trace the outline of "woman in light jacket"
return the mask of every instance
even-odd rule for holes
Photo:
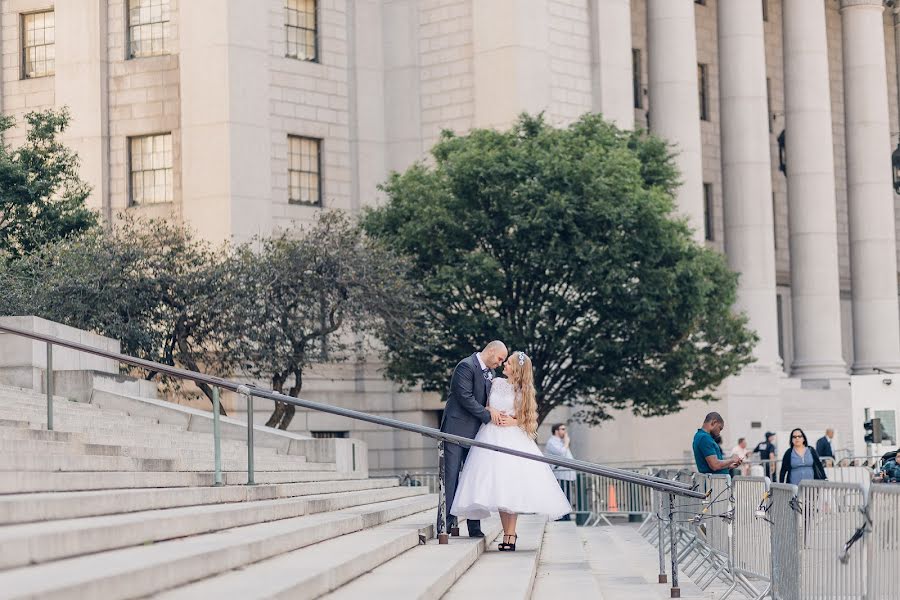
[[[809,446],[807,438],[802,429],[796,428],[790,434],[790,446],[783,456],[779,479],[780,482],[796,485],[806,479],[826,480],[825,470],[815,449]]]

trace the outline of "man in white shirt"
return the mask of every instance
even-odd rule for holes
[[[567,431],[567,425],[558,423],[551,427],[551,436],[545,446],[545,454],[549,457],[570,459],[574,458],[570,449],[570,441]],[[576,476],[574,471],[564,467],[552,466],[553,471],[562,489],[571,502],[573,495],[573,489]],[[566,515],[558,520],[565,521],[570,521],[570,515]]]
[[[732,474],[738,474],[744,476],[749,475],[750,466],[749,462],[745,462],[750,452],[747,446],[746,438],[740,437],[737,444],[731,451],[731,456],[739,457],[742,461],[739,467],[732,470]]]

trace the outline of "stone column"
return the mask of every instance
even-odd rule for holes
[[[704,240],[704,209],[702,171],[702,161],[694,6],[693,0],[647,0],[649,116],[651,130],[676,146],[676,162],[683,182],[677,193],[677,202],[680,213],[687,217],[695,238],[701,244]]]
[[[748,315],[750,326],[760,335],[760,341],[754,350],[758,366],[772,370],[779,365],[776,298],[775,260],[772,203],[771,167],[769,147],[765,47],[761,3],[727,1],[719,3],[718,16],[719,75],[721,122],[721,153],[725,224],[725,246],[729,264],[740,276],[736,309]]]
[[[547,21],[549,0],[492,0],[473,2],[473,59],[475,106],[474,127],[505,128],[515,121],[521,112],[537,114],[550,106],[550,59]]]
[[[900,367],[900,314],[898,310],[895,217],[890,158],[890,131],[882,0],[842,0],[843,66],[852,295],[854,350],[854,373],[870,373],[873,367],[894,370]]]
[[[634,105],[632,76],[631,0],[590,0],[591,28],[593,106],[593,111],[602,113],[604,117],[623,129],[634,129]]]
[[[90,207],[100,211],[108,222],[112,217],[109,196],[109,138],[107,24],[107,1],[90,0],[83,2],[60,2],[55,7],[56,60],[55,89],[55,103],[57,107],[67,106],[71,115],[69,127],[62,137],[63,142],[78,153],[80,162],[79,174],[93,188],[87,203]]]
[[[783,4],[783,26],[787,186],[789,207],[792,305],[794,344],[793,374],[806,378],[846,377],[846,367],[842,357],[836,210],[831,106],[824,2],[802,0],[785,0]]]
[[[255,3],[237,2],[223,5],[215,0],[191,0],[179,2],[179,30],[183,32],[206,32],[202,35],[185,34],[180,39],[180,75],[182,131],[183,197],[183,216],[203,238],[217,242],[234,238],[238,242],[249,240],[253,235],[270,233],[272,225],[272,190],[270,116],[270,13]]]
[[[421,95],[421,70],[419,64],[419,16],[417,0],[384,0],[383,5],[383,41],[384,85],[383,110],[386,145],[385,170],[402,172],[424,155],[426,150],[423,146]],[[358,102],[365,105],[369,102],[369,98],[361,97]]]

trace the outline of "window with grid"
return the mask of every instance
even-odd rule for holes
[[[55,71],[55,14],[53,10],[22,15],[23,78],[33,78],[53,75]]]
[[[168,53],[169,36],[170,0],[128,0],[129,58],[163,55]]]
[[[709,241],[714,241],[713,207],[713,201],[712,184],[708,183],[703,183],[704,203],[704,217],[705,239]]]
[[[315,439],[344,439],[349,438],[349,431],[311,431],[311,437]]]
[[[642,109],[642,96],[641,49],[632,49],[632,64],[634,108]]]
[[[321,203],[320,157],[321,145],[321,140],[297,136],[289,136],[289,202],[294,203],[309,204],[316,205]]]
[[[315,62],[318,61],[317,44],[318,23],[317,18],[317,0],[285,0],[286,57]]]
[[[699,101],[700,118],[703,120],[709,120],[708,79],[708,65],[704,64],[698,64],[698,79]]]
[[[170,133],[130,138],[131,205],[136,205],[169,202],[173,201],[172,137]]]
[[[768,0],[762,0],[762,14],[764,22],[769,20],[768,5]]]

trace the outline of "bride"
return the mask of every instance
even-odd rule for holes
[[[517,514],[522,513],[546,514],[553,520],[570,513],[571,505],[559,486],[548,464],[473,446],[469,452],[462,471],[450,512],[455,517],[471,519],[485,519],[493,512],[499,512],[505,538],[498,548],[502,551],[515,551]],[[502,371],[507,379],[497,378],[493,382],[487,404],[505,415],[500,425],[489,423],[482,425],[477,434],[475,440],[540,456],[541,452],[534,441],[537,428],[537,411],[531,359],[523,352],[510,353]]]

